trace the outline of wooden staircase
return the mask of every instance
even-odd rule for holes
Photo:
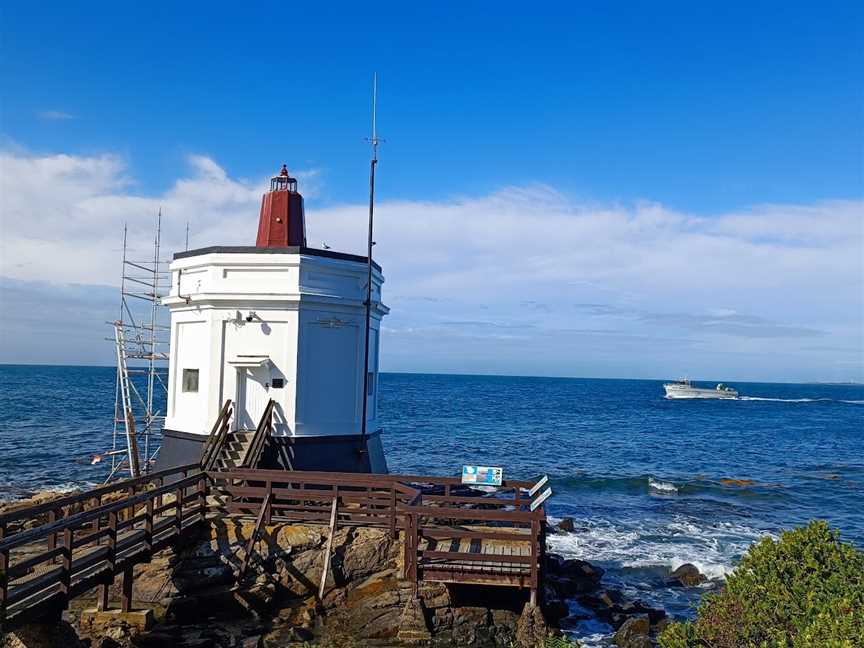
[[[215,457],[214,470],[230,470],[243,467],[243,463],[246,458],[255,435],[256,430],[238,430],[233,432],[228,433],[222,446],[219,453]]]

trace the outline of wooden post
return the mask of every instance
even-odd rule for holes
[[[96,533],[100,530],[100,517],[96,517],[91,524],[92,531]],[[100,497],[95,497],[88,500],[92,508],[98,508],[100,504]],[[98,536],[96,540],[97,547],[100,543],[100,539]]]
[[[416,598],[418,594],[418,565],[419,543],[418,530],[419,518],[416,513],[411,513],[411,526],[412,538],[411,543],[412,565],[412,570],[411,575],[413,595]]]
[[[175,501],[175,531],[178,538],[182,532],[183,508],[183,503],[184,492],[182,488],[179,488],[175,490],[176,503]]]
[[[338,516],[337,512],[338,506],[338,485],[334,487],[334,491],[331,509],[329,535],[326,545],[324,558],[324,562],[318,595],[319,601],[323,599],[326,581],[329,569],[333,540],[336,532]]]
[[[266,508],[265,513],[264,524],[268,526],[272,523],[272,481],[268,479],[266,483]]]
[[[125,613],[130,612],[132,599],[133,587],[133,580],[134,576],[133,565],[129,562],[124,569],[122,580],[121,605],[121,611]]]
[[[60,577],[60,590],[63,596],[64,608],[67,606],[71,593],[71,587],[73,540],[73,532],[71,528],[67,527],[63,531],[62,571]]]
[[[153,513],[154,507],[152,498],[146,501],[146,507],[144,528],[145,534],[144,538],[145,550],[149,558],[152,554],[153,544]]]
[[[9,565],[9,550],[4,550],[0,552],[0,626],[5,619],[5,615],[8,595],[8,577],[7,577]],[[6,527],[5,522],[0,522],[0,543],[5,538],[6,532]]]
[[[118,517],[116,511],[110,511],[108,515],[108,550],[107,559],[109,566],[112,582],[115,573],[116,563],[117,526]]]
[[[107,583],[102,583],[98,585],[97,592],[97,611],[104,611],[108,609],[108,601],[109,587]]]
[[[546,532],[547,522],[546,524],[545,514],[539,522],[540,526],[539,559],[538,591],[541,605],[545,604],[545,588],[544,586],[546,570]]]
[[[530,583],[531,587],[530,598],[530,604],[534,607],[537,603],[538,577],[538,560],[539,538],[539,521],[535,516],[531,522],[531,578]]]
[[[198,504],[200,517],[202,522],[206,519],[206,476],[203,472],[198,482]]]
[[[391,486],[390,513],[390,520],[389,520],[391,536],[394,540],[397,538],[396,523],[396,509],[397,505],[396,498],[396,493],[395,482]]]
[[[405,516],[403,528],[403,575],[406,580],[410,579],[411,568],[410,567],[411,556],[410,545],[411,534],[410,525],[410,514],[406,514]]]
[[[57,534],[53,532],[48,536],[47,544],[48,542],[48,550],[52,551],[56,549],[57,543]],[[56,509],[52,509],[48,511],[48,524],[53,524],[57,519],[57,513]],[[55,557],[51,559],[51,564],[56,564],[57,561]]]
[[[135,515],[134,505],[130,505],[127,509],[127,520],[132,521]],[[131,486],[127,488],[127,498],[132,498],[135,493],[135,488]],[[134,521],[130,528],[134,529]]]

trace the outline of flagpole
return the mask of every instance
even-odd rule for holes
[[[367,252],[367,277],[365,307],[365,332],[362,415],[361,428],[362,452],[366,451],[367,424],[369,391],[369,357],[372,293],[372,276],[373,266],[372,251],[374,243],[373,236],[374,210],[375,175],[377,163],[377,152],[379,141],[377,137],[377,72],[373,77],[372,110],[372,135],[370,141],[372,149],[372,154],[370,163]]]

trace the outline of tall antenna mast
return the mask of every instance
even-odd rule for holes
[[[375,173],[378,160],[377,155],[379,140],[377,136],[377,72],[373,77],[372,110],[372,136],[369,140],[372,150],[372,154],[370,162],[370,176],[367,253],[367,277],[365,307],[365,336],[362,413],[361,430],[362,451],[366,452],[367,421],[369,390],[369,352],[370,330],[372,295],[372,271],[373,267],[372,250],[374,244],[373,237],[374,205]]]

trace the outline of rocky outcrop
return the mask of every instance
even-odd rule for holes
[[[649,634],[651,629],[649,618],[645,616],[630,617],[618,630],[613,637],[618,648],[652,648],[652,643]]]
[[[573,518],[566,517],[556,524],[556,529],[563,532],[575,532],[575,524]]]
[[[685,563],[673,571],[670,575],[668,582],[672,586],[695,587],[707,581],[707,578],[700,572],[696,566],[690,563]]]
[[[402,579],[402,545],[384,529],[350,527],[339,529],[333,537],[332,555],[322,599],[317,596],[324,567],[326,528],[312,525],[274,525],[264,529],[250,559],[250,568],[241,583],[237,578],[254,524],[224,519],[213,524],[210,530],[175,551],[167,550],[154,555],[150,563],[136,567],[133,600],[137,606],[153,608],[158,623],[146,632],[118,624],[96,627],[92,624],[78,624],[79,634],[95,646],[118,648],[182,645],[203,648],[271,648],[303,645],[305,641],[324,646],[415,645],[481,647],[535,645],[519,643],[546,632],[546,623],[540,608],[518,614],[528,595],[515,589],[493,595],[476,588],[421,582],[415,593],[410,583]],[[585,566],[562,560],[562,579],[567,573],[574,579],[589,580],[597,576]],[[112,588],[111,600],[117,602],[119,583]]]
[[[570,598],[580,594],[591,592],[597,589],[604,573],[602,569],[594,566],[586,561],[573,559],[565,559],[555,554],[547,554],[547,575],[546,584],[556,592],[556,598]]]

